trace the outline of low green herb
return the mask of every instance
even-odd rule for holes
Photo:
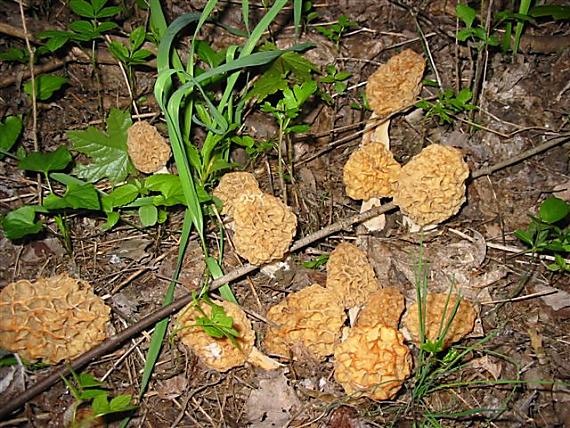
[[[570,264],[566,262],[566,258],[570,253],[570,228],[569,224],[570,204],[563,200],[555,197],[551,197],[542,202],[539,208],[538,216],[531,216],[531,221],[526,229],[518,229],[513,234],[531,248],[527,252],[541,254],[551,254],[555,257],[555,262],[548,265],[548,269],[555,272],[570,272]]]
[[[23,126],[21,117],[17,116],[7,116],[0,124],[0,161],[7,155],[12,156],[9,152],[18,140],[19,137],[22,131]]]
[[[202,317],[197,317],[195,326],[202,328],[206,334],[214,338],[227,338],[235,347],[240,348],[240,345],[237,339],[239,338],[239,333],[233,326],[234,323],[233,318],[227,315],[223,307],[214,303],[207,295],[203,295],[199,300],[195,295],[194,303],[194,307],[201,313]],[[200,306],[200,302],[203,302],[209,305],[211,309],[211,314],[208,316]]]
[[[124,64],[127,70],[127,77],[132,88],[136,88],[135,76],[132,68],[137,65],[144,64],[152,54],[149,50],[142,48],[146,35],[145,29],[141,26],[134,29],[129,36],[128,43],[127,45],[117,41],[112,41],[108,44],[108,48],[112,55]]]
[[[469,103],[472,97],[472,93],[470,89],[464,88],[456,94],[451,89],[447,89],[440,93],[437,100],[433,102],[427,100],[423,100],[417,103],[416,106],[424,110],[426,114],[426,117],[437,117],[440,124],[451,124],[453,121],[453,116],[463,112],[473,110],[477,108],[475,105]]]
[[[303,262],[303,266],[308,269],[317,269],[326,264],[330,256],[329,254],[322,254],[317,257],[317,258]]]
[[[319,32],[336,44],[337,48],[339,47],[342,37],[351,30],[358,28],[359,24],[355,21],[350,20],[349,18],[344,15],[340,15],[336,23],[326,26],[317,26],[316,28],[318,32]]]
[[[40,75],[35,78],[35,85],[36,99],[40,101],[45,101],[52,97],[54,93],[63,87],[68,81],[68,79],[64,77],[55,75]],[[25,83],[23,88],[25,93],[32,97],[32,81],[27,81],[29,82]]]
[[[498,46],[500,43],[497,37],[492,34],[488,35],[487,29],[479,24],[475,25],[477,11],[465,4],[458,4],[456,7],[456,15],[464,24],[466,28],[459,29],[456,35],[457,40],[462,42],[469,41],[473,42],[479,50],[483,49],[487,46]]]
[[[320,78],[319,80],[321,84],[324,84],[331,89],[334,94],[339,95],[344,94],[348,86],[347,80],[352,76],[352,73],[344,71],[339,71],[334,64],[328,64],[325,68],[326,75]],[[332,104],[332,97],[329,91],[319,91],[319,94],[323,100],[328,104]]]

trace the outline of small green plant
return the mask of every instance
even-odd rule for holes
[[[65,77],[54,75],[49,75],[41,75],[36,77],[35,81],[35,85],[36,99],[40,101],[45,101],[52,97],[54,93],[63,87],[68,81]],[[25,93],[32,97],[32,81],[27,81],[29,82],[25,83],[23,88]]]
[[[330,254],[324,254],[320,255],[316,258],[312,260],[305,261],[303,262],[303,266],[308,269],[317,269],[326,264],[330,256]]]
[[[328,64],[325,68],[326,75],[320,78],[320,83],[328,86],[336,95],[340,95],[345,93],[348,86],[347,80],[352,76],[352,73],[344,71],[339,71],[334,64]],[[321,98],[328,104],[332,104],[332,97],[328,91],[319,91]]]
[[[351,30],[358,28],[359,24],[356,22],[351,20],[347,17],[345,15],[341,15],[335,23],[326,26],[322,25],[316,27],[317,31],[319,32],[336,44],[337,48],[339,48],[342,37]]]
[[[264,140],[260,141],[257,141],[249,135],[243,136],[237,136],[233,137],[231,141],[239,146],[245,148],[246,153],[250,158],[254,160],[258,157],[267,153],[272,150],[274,146],[273,142]]]
[[[90,427],[98,419],[103,419],[107,421],[112,418],[121,416],[121,414],[132,412],[138,408],[133,404],[132,396],[129,394],[119,395],[113,398],[109,399],[109,391],[104,384],[88,373],[82,373],[78,374],[71,370],[71,379],[63,378],[64,381],[75,401],[72,405],[72,409],[71,427],[76,428]],[[78,410],[86,405],[90,405],[90,413],[79,415]]]
[[[456,12],[457,18],[461,20],[466,27],[461,29],[456,33],[457,40],[462,42],[469,41],[475,44],[478,50],[482,50],[488,46],[498,46],[500,43],[499,39],[493,34],[488,34],[487,29],[479,24],[475,26],[475,22],[477,14],[476,10],[465,4],[458,4],[456,7]]]
[[[436,101],[423,100],[417,103],[416,106],[424,110],[426,114],[426,117],[437,117],[440,124],[452,124],[454,115],[467,111],[474,110],[478,107],[468,102],[472,99],[472,93],[470,89],[464,88],[456,94],[451,89],[447,89],[440,93]]]
[[[149,50],[142,48],[144,42],[146,37],[146,33],[144,27],[137,27],[130,33],[127,46],[117,41],[111,41],[108,46],[109,51],[120,61],[124,64],[127,70],[127,77],[132,88],[136,88],[135,75],[134,77],[133,67],[137,65],[144,64],[148,58],[152,54]]]
[[[8,116],[2,121],[0,121],[0,161],[6,156],[12,156],[17,157],[9,152],[18,140],[21,134],[23,126],[21,117],[17,116]]]
[[[570,272],[570,263],[567,263],[566,258],[570,253],[570,228],[569,224],[570,204],[565,201],[555,197],[551,197],[542,202],[539,208],[538,216],[531,216],[531,221],[526,229],[518,229],[513,234],[531,248],[527,252],[539,254],[552,254],[555,259],[555,263],[548,264],[547,269],[556,272]]]
[[[233,318],[227,315],[223,307],[214,303],[207,295],[204,295],[199,299],[194,295],[194,307],[201,313],[202,317],[197,317],[195,326],[203,329],[205,333],[214,338],[227,338],[235,347],[240,348],[240,345],[237,339],[239,338],[239,332],[233,327],[234,323]],[[200,306],[200,301],[202,301],[209,305],[211,309],[211,313],[209,317]]]

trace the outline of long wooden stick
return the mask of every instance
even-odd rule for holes
[[[136,323],[103,342],[75,359],[70,363],[56,370],[51,374],[37,382],[17,397],[0,408],[0,419],[4,418],[33,398],[43,392],[69,374],[72,369],[77,371],[93,360],[118,348],[122,343],[152,326],[161,320],[178,311],[191,302],[193,298],[190,292],[176,300],[171,304],[153,312]],[[392,202],[382,206],[373,208],[365,212],[342,219],[316,232],[298,240],[290,247],[290,252],[295,252],[321,239],[339,231],[348,229],[355,224],[361,223],[377,216],[398,209]],[[530,157],[570,140],[570,134],[565,134],[548,141],[513,158],[490,167],[474,171],[471,175],[472,179],[487,175],[499,170],[520,162]],[[214,290],[225,284],[236,280],[258,269],[260,266],[247,264],[217,279],[210,284],[209,289]]]

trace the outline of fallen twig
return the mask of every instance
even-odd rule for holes
[[[81,355],[68,364],[56,370],[51,374],[37,382],[14,399],[0,408],[0,419],[4,418],[33,398],[41,393],[70,373],[71,369],[79,370],[93,360],[114,350],[127,340],[152,326],[161,320],[175,313],[191,302],[193,298],[192,293],[188,293],[172,303],[150,314],[136,323],[103,342],[96,347]],[[398,209],[393,202],[382,206],[373,208],[365,212],[347,217],[326,227],[295,242],[290,249],[290,252],[294,252],[336,232],[348,229],[355,224],[361,223],[377,216]],[[472,179],[491,174],[491,173],[515,164],[523,160],[570,140],[570,133],[553,139],[537,147],[522,153],[515,157],[496,165],[474,171],[471,175]],[[247,264],[211,282],[209,286],[209,290],[214,290],[226,284],[244,276],[260,268],[261,267]]]

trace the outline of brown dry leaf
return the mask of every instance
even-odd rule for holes
[[[384,117],[393,113],[413,103],[421,90],[421,81],[425,67],[425,61],[422,56],[409,49],[407,49],[396,55],[390,58],[386,64],[380,66],[376,72],[369,77],[366,89],[367,98],[371,107],[377,115]]]
[[[6,286],[0,293],[0,347],[18,354],[26,360],[33,361],[40,359],[49,364],[55,364],[63,360],[72,359],[95,346],[106,338],[110,312],[110,308],[104,304],[103,300],[94,294],[89,283],[72,278],[65,274],[48,278],[39,278],[33,283],[27,280],[21,280]]]
[[[502,372],[503,366],[500,360],[489,356],[488,354],[484,356],[471,361],[466,365],[469,367],[475,369],[478,371],[482,369],[490,373],[496,381],[500,378]]]
[[[251,391],[246,404],[246,416],[250,427],[255,428],[264,428],[283,427],[287,425],[293,417],[292,413],[301,406],[301,403],[287,379],[282,371],[278,372],[268,373],[263,378],[259,380],[259,387]]]
[[[128,135],[127,143],[129,156],[136,169],[144,173],[150,174],[156,172],[165,166],[169,159],[171,154],[170,146],[153,125],[143,121],[139,121],[132,125],[127,131]]]

